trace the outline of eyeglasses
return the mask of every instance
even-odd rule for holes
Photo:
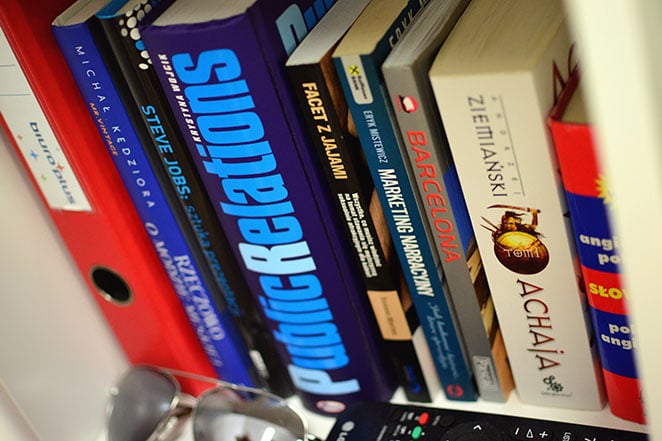
[[[142,365],[130,368],[112,389],[108,405],[106,422],[109,441],[162,441],[174,439],[181,431],[184,422],[191,415],[194,441],[320,441],[308,432],[307,422],[301,411],[282,398],[266,391],[225,382],[215,379],[175,370]],[[176,377],[180,377],[207,382],[214,385],[197,398],[183,393]]]

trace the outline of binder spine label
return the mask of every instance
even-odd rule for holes
[[[0,31],[0,111],[11,130],[23,156],[50,209],[73,211],[92,211],[91,206],[75,174],[59,144],[31,88],[10,47],[5,35]]]

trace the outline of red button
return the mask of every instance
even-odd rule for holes
[[[430,415],[426,411],[419,416],[419,417],[418,421],[420,425],[426,425],[429,420]]]

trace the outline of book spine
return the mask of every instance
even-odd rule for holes
[[[368,173],[364,166],[358,139],[350,133],[346,101],[338,94],[342,95],[330,56],[326,56],[320,63],[292,66],[287,66],[294,91],[300,105],[300,114],[311,134],[311,146],[316,152],[319,159],[318,163],[324,171],[331,195],[352,245],[352,257],[362,270],[363,280],[378,325],[406,396],[411,401],[425,402],[432,399],[412,341],[412,333],[399,292],[399,270],[396,264],[385,251],[385,247],[393,247],[386,225],[382,227],[383,211],[377,198],[373,198],[374,186]],[[337,88],[336,98],[333,99],[332,88]]]
[[[389,399],[395,386],[376,358],[377,342],[368,336],[366,318],[359,312],[356,293],[361,291],[357,271],[340,271],[337,258],[324,228],[326,219],[321,218],[314,199],[325,195],[312,193],[268,67],[263,60],[263,45],[257,38],[250,12],[213,26],[145,27],[143,37],[157,68],[157,72],[185,137],[191,154],[242,268],[248,284],[261,306],[304,405],[319,412],[336,414],[350,402],[361,399]],[[258,2],[253,8],[283,8],[283,5]],[[270,39],[281,39],[276,33]]]
[[[144,138],[140,137],[135,121],[142,125],[142,121],[132,118],[123,103],[121,95],[102,57],[93,34],[86,24],[73,27],[55,27],[54,32],[90,112],[149,235],[153,245],[169,277],[187,315],[210,361],[220,378],[244,384],[254,384],[246,359],[246,355],[232,338],[232,330],[226,326],[227,317],[217,318],[219,314],[207,295],[207,288],[202,282],[197,264],[192,255],[189,238],[184,235],[181,226],[181,219],[177,218],[172,206],[173,198],[166,193],[169,184],[166,177],[158,175],[156,158],[148,156],[143,148]]]
[[[610,199],[609,182],[598,162],[596,147],[590,124],[575,124],[552,118],[550,125],[562,180],[566,194],[569,212],[583,277],[601,361],[606,390],[611,412],[619,417],[641,423],[645,422],[640,383],[635,362],[636,335],[627,315],[628,292],[624,286],[621,276],[622,261],[618,241],[610,224],[610,210],[614,201]],[[573,86],[568,86],[568,91],[575,90]]]
[[[568,57],[569,40],[561,29],[540,59],[541,69],[529,73],[431,76],[434,93],[460,179],[497,311],[518,395],[523,402],[536,405],[583,409],[601,409],[605,402],[596,348],[591,339],[589,318],[584,306],[585,298],[580,290],[575,255],[560,184],[545,119],[554,101],[552,71]]]
[[[326,181],[320,168],[305,165],[317,163],[316,154],[309,146],[311,141],[306,128],[298,113],[298,106],[286,73],[285,64],[296,43],[305,37],[304,29],[312,29],[316,24],[337,1],[331,0],[323,2],[306,0],[290,0],[290,5],[285,9],[280,5],[264,0],[258,0],[259,8],[252,8],[254,29],[263,49],[264,60],[270,71],[275,90],[279,98],[294,144],[295,150],[304,166],[303,171],[314,196],[312,200],[322,221],[319,225],[328,239],[329,250],[335,257],[335,262],[340,274],[348,275],[349,293],[357,292],[360,282],[360,276],[352,260],[346,257],[352,253],[350,244],[345,238],[343,227],[335,212],[335,207],[331,198],[321,196],[328,194]],[[371,306],[360,296],[350,295],[358,317],[362,322],[364,337],[367,341],[381,340],[379,331],[372,320],[365,320],[372,316]],[[384,384],[388,391],[392,386],[394,379],[385,351],[382,345],[374,345],[370,358],[384,379]],[[292,29],[297,29],[297,37],[293,38]]]
[[[437,257],[430,247],[431,242],[427,225],[423,220],[418,200],[412,184],[412,179],[400,151],[400,140],[391,121],[389,105],[381,91],[381,75],[371,56],[333,58],[372,177],[383,206],[397,253],[404,269],[404,273],[436,366],[446,397],[452,400],[472,401],[477,399],[477,392],[474,384],[472,371],[468,363],[462,338],[455,319],[455,314],[446,289],[441,282],[443,278]],[[360,92],[354,87],[355,79],[361,84]]]
[[[462,192],[435,104],[426,68],[430,63],[401,66],[384,66],[382,70],[394,112],[396,123],[402,138],[401,151],[410,168],[415,179],[417,193],[422,203],[423,213],[432,233],[433,241],[431,245],[441,264],[455,310],[457,320],[474,374],[480,397],[485,400],[501,402],[505,401],[512,386],[512,381],[504,349],[495,347],[500,343],[498,321],[492,305],[491,295]],[[500,360],[495,360],[495,353],[499,356]]]
[[[196,241],[204,256],[200,263],[211,268],[214,278],[209,281],[209,294],[219,309],[227,307],[240,333],[263,383],[273,392],[287,397],[294,392],[290,377],[274,348],[273,337],[266,327],[240,270],[223,229],[191,158],[172,111],[164,94],[148,55],[142,46],[138,27],[142,21],[150,18],[151,14],[158,14],[161,10],[155,9],[148,13],[132,12],[130,16],[138,19],[132,22],[128,16],[103,18],[101,22],[114,53],[113,58],[121,60],[119,64],[136,106],[141,109],[143,121],[150,131],[153,149],[157,152],[161,166],[166,172],[171,185],[177,193],[181,208],[186,214],[190,228],[195,231]],[[145,110],[154,109],[151,116]]]

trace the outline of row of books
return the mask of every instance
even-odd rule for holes
[[[36,14],[16,0],[0,7],[2,27],[61,144],[70,144],[79,125],[96,131],[94,155],[79,158],[67,183],[78,181],[92,204],[72,212],[106,212],[89,219],[115,250],[107,254],[118,257],[90,282],[94,291],[113,274],[112,290],[127,298],[120,307],[98,300],[133,362],[152,362],[192,370],[210,370],[225,380],[267,388],[284,396],[296,392],[309,409],[333,415],[358,399],[388,400],[399,385],[411,401],[432,401],[440,388],[448,399],[505,401],[514,385],[523,403],[594,410],[605,406],[604,378],[614,414],[642,422],[640,404],[620,391],[638,389],[631,351],[620,356],[624,363],[606,362],[603,348],[615,349],[615,333],[630,333],[623,310],[604,300],[597,307],[594,298],[616,298],[617,275],[608,282],[584,271],[591,303],[605,375],[601,371],[591,318],[587,313],[557,160],[546,117],[564,90],[569,97],[577,75],[561,1],[477,0],[340,0],[333,2],[248,0],[237,2],[162,0],[60,0]],[[182,333],[196,355],[132,347],[134,338],[115,329],[132,314],[149,318],[128,328],[138,334],[144,325],[164,339]],[[83,239],[63,215],[61,232],[85,275],[98,251],[82,251]],[[78,114],[59,116],[48,82],[57,82]],[[110,228],[111,214],[99,208],[107,195],[131,222]],[[120,265],[122,234],[136,235],[130,258],[144,266]],[[582,238],[608,237],[608,231],[577,225]],[[17,32],[40,26],[36,39],[27,44]],[[158,281],[140,281],[137,269],[157,275]],[[166,305],[177,317],[161,317],[159,305]],[[5,121],[16,140],[20,123]],[[35,69],[46,60],[50,77]],[[89,160],[106,169],[86,171]],[[66,156],[77,155],[73,147],[62,146]],[[607,263],[617,274],[617,255]],[[8,120],[10,106],[3,104],[2,115]],[[50,206],[54,218],[63,208]]]

